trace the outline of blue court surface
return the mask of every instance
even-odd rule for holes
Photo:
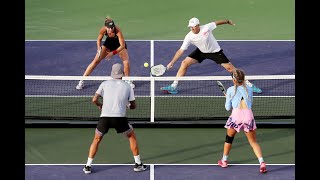
[[[48,75],[71,76],[81,76],[84,72],[88,64],[90,64],[96,53],[96,41],[25,41],[25,75]],[[220,41],[219,43],[225,54],[236,67],[244,69],[247,75],[295,75],[295,41]],[[128,50],[131,67],[131,76],[150,76],[148,68],[143,67],[143,62],[150,62],[151,52],[151,41],[127,41]],[[154,56],[154,64],[162,64],[167,65],[181,45],[183,41],[154,41],[154,46],[153,50]],[[188,70],[186,76],[224,76],[229,74],[223,67],[210,60],[205,60],[200,64],[192,65]],[[90,75],[95,76],[110,76],[111,69],[111,65],[115,63],[121,63],[119,56],[115,56],[109,61],[103,60]],[[175,76],[182,60],[196,48],[194,46],[190,46],[176,63],[173,68],[168,71],[165,76]]]
[[[82,76],[88,64],[90,64],[96,53],[96,41],[25,41],[25,75],[32,75],[69,76]],[[226,55],[235,66],[244,70],[247,75],[295,75],[295,41],[219,41],[220,45]],[[143,66],[144,61],[150,63],[151,51],[154,53],[153,59],[155,64],[162,64],[167,65],[179,47],[180,48],[182,41],[127,41],[128,50],[131,68],[131,76],[150,76],[150,69]],[[101,82],[90,82],[86,84],[87,91],[79,91],[75,89],[77,81],[69,83],[58,83],[54,81],[48,81],[41,85],[42,87],[52,87],[52,92],[63,93],[58,95],[91,95]],[[188,70],[186,76],[226,76],[230,75],[223,67],[210,60],[205,60],[200,64],[194,64]],[[291,96],[295,95],[294,81],[285,81],[272,81],[271,84],[265,84],[259,81],[255,84],[263,90],[263,95],[283,96],[284,95]],[[115,56],[109,61],[103,60],[92,73],[91,76],[110,76],[112,63],[122,63],[119,56]],[[175,76],[182,60],[196,48],[191,46],[176,63],[172,69],[168,70],[164,76]],[[146,96],[151,93],[145,90],[150,88],[150,82],[137,82],[135,91],[137,96]],[[33,88],[26,87],[26,94],[31,95],[35,93],[39,95],[48,95],[46,88],[44,93],[41,87]],[[194,88],[192,92],[194,95],[206,93],[206,92],[198,92],[202,88]],[[188,95],[188,92],[183,90],[184,85],[182,83],[179,95]],[[172,82],[167,82],[162,84],[157,83],[155,89],[160,89],[161,86],[168,85]],[[63,92],[59,91],[61,85],[67,90]],[[159,95],[164,94],[160,91],[156,91],[154,95]],[[206,82],[202,82],[205,84],[197,84],[197,86],[207,86]],[[285,86],[294,88],[288,90]],[[207,95],[213,95],[208,90]],[[229,83],[224,85],[231,85],[231,80]],[[186,89],[191,88],[186,85]],[[34,86],[33,83],[28,85]]]
[[[164,164],[154,165],[148,165],[148,170],[141,172],[133,172],[133,165],[124,164],[122,165],[109,165],[98,164],[96,165],[92,165],[92,174],[85,174],[82,170],[84,165],[25,165],[25,180],[32,180],[38,179],[55,180],[99,180],[103,179],[110,180],[175,180],[215,180],[213,179],[222,180],[233,180],[237,179],[254,180],[295,180],[295,165],[289,164],[280,165],[277,164],[267,165],[268,172],[263,174],[259,173],[259,164],[230,164],[228,168],[222,168],[215,164],[200,164],[194,165],[190,164],[182,165],[173,165],[175,164],[168,165]]]

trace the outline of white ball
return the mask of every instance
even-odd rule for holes
[[[149,65],[146,61],[144,64],[144,67],[148,67]]]

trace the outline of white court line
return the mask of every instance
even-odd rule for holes
[[[155,167],[153,166],[161,165],[176,166],[180,166],[193,165],[193,166],[197,165],[201,166],[202,165],[208,166],[206,165],[219,165],[217,164],[146,164],[144,165],[148,165]],[[39,165],[62,165],[60,166],[69,165],[86,165],[84,164],[24,164],[28,166]],[[107,165],[117,165],[115,166],[122,165],[135,165],[133,164],[92,164],[92,166]],[[268,164],[267,162],[267,165],[289,165],[287,166],[296,165],[294,164]],[[257,163],[255,164],[228,164],[231,165],[260,165]]]
[[[154,180],[154,166],[157,165],[167,165],[172,166],[189,165],[195,165],[199,166],[204,165],[213,165],[218,166],[218,164],[144,164],[150,166],[150,180]],[[29,166],[46,165],[59,165],[63,166],[70,165],[86,165],[84,164],[26,164],[24,165]],[[133,164],[92,164],[92,166],[111,165],[109,166],[114,165],[135,165]],[[295,167],[295,164],[267,164],[268,166],[273,165],[283,165],[290,166],[294,165]],[[231,165],[254,165],[256,166],[260,164],[228,164]]]
[[[248,42],[255,41],[260,42],[258,41],[274,42],[272,41],[279,42],[295,42],[295,40],[293,39],[291,40],[217,40],[220,41],[231,41]],[[33,42],[40,41],[38,42],[45,41],[92,41],[96,42],[96,38],[95,40],[87,40],[89,39],[85,40],[86,39],[82,40],[74,40],[68,39],[70,40],[64,39],[66,40],[25,40],[26,42],[30,41],[29,42],[35,41]],[[177,41],[181,42],[184,40],[159,40],[153,39],[152,41]],[[125,40],[128,41],[150,41],[152,40]]]
[[[150,166],[150,180],[154,180],[154,166],[152,163]]]

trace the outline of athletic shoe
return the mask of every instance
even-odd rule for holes
[[[162,87],[159,89],[167,93],[173,94],[177,94],[179,92],[175,89],[177,88],[175,88],[170,85],[169,86],[163,87]]]
[[[135,86],[135,84],[134,86],[133,81],[129,80],[124,81],[129,84],[134,90]]]
[[[84,81],[82,80],[81,79],[76,87],[76,89],[81,90],[79,89],[83,89],[84,85]]]
[[[228,167],[228,165],[227,161],[225,161],[220,160],[218,161],[218,165],[219,165],[224,168]]]
[[[136,163],[135,162],[134,171],[136,172],[145,171],[147,168],[147,166],[142,164],[142,162],[140,165]]]
[[[265,161],[264,163],[263,161],[260,165],[260,173],[266,173],[267,172],[266,167]]]
[[[253,92],[258,93],[262,93],[262,90],[254,85],[253,83],[252,86]]]
[[[90,174],[91,172],[91,166],[86,166],[85,164],[85,168],[84,166],[83,170],[85,174]]]
[[[257,87],[252,83],[247,80],[245,81],[246,85],[247,85],[253,89],[253,92],[258,93],[262,93],[262,90],[261,89]]]

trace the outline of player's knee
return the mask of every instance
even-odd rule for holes
[[[129,67],[130,65],[128,60],[123,60],[123,64],[125,67]]]
[[[96,136],[93,141],[93,143],[98,144],[101,142],[102,138],[102,136]]]
[[[185,68],[185,69],[189,67],[191,65],[187,60],[183,60],[181,63],[181,68]]]
[[[229,137],[231,136],[226,135],[226,139],[225,142],[228,143],[232,144],[234,137]]]
[[[232,73],[234,69],[234,66],[229,63],[222,63],[224,64],[220,64],[229,72]]]
[[[123,132],[123,135],[128,138],[132,137],[133,135],[134,137],[134,132],[133,128],[131,124],[129,124],[129,129],[127,131]]]
[[[129,62],[129,57],[127,53],[123,53],[122,50],[120,54],[119,52],[119,56],[122,61],[125,61]]]
[[[233,68],[231,66],[227,66],[226,69],[228,72],[232,73],[233,72]]]

